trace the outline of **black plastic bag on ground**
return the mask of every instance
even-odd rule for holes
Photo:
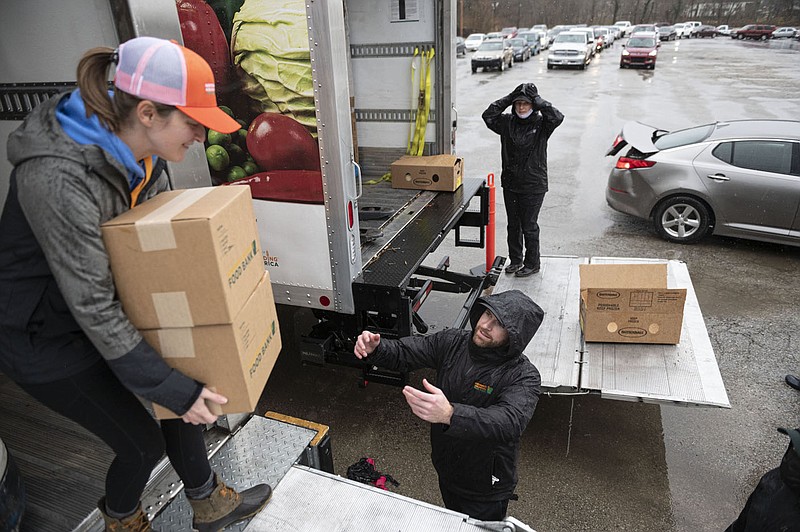
[[[347,468],[347,478],[361,483],[373,485],[382,489],[387,490],[386,483],[388,482],[396,487],[400,484],[390,475],[380,472],[375,469],[375,462],[372,458],[362,457],[359,461]]]

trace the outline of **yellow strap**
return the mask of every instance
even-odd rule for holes
[[[412,144],[412,151],[411,155],[421,156],[424,152],[426,130],[430,108],[431,90],[431,65],[435,53],[433,47],[426,52],[423,52],[422,59],[422,63],[424,67],[420,77],[420,93],[417,114],[415,138]]]
[[[391,179],[391,172],[387,172],[380,177],[381,178],[366,181],[362,184],[367,185],[374,185],[384,181],[390,181]]]
[[[416,87],[416,59],[419,54],[419,48],[415,47],[414,53],[411,64],[411,80],[412,104],[411,110],[413,111],[415,103],[417,103],[418,97],[412,96]],[[412,152],[412,143],[416,129],[416,124],[412,124],[409,129],[409,134],[406,154],[410,155]],[[421,58],[419,62],[423,62]]]
[[[131,207],[136,206],[138,199],[139,195],[145,186],[149,181],[152,175],[153,169],[153,162],[151,157],[146,157],[143,161],[145,172],[145,176],[143,180],[131,191]]]

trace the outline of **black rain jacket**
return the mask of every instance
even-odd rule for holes
[[[763,475],[758,485],[748,499],[745,506],[736,521],[729,526],[726,532],[800,532],[800,429],[790,430],[778,429],[791,437],[791,441],[782,459],[780,466]]]
[[[480,348],[472,341],[472,331],[451,329],[428,336],[409,337],[398,340],[382,340],[367,361],[379,366],[405,371],[428,367],[437,369],[437,387],[441,389],[454,408],[450,425],[431,424],[432,460],[441,482],[450,490],[466,498],[485,500],[507,500],[512,496],[518,480],[517,469],[519,440],[533,415],[541,389],[541,378],[537,369],[523,353],[542,321],[544,313],[538,305],[517,289],[477,299],[470,316],[473,328],[487,307],[509,332],[509,343],[501,348],[490,349]]]
[[[547,142],[554,131],[563,121],[565,116],[548,102],[537,95],[531,98],[533,105],[533,114],[524,119],[519,117],[512,106],[511,113],[503,113],[512,104],[521,86],[512,93],[492,103],[481,116],[489,129],[500,135],[502,162],[501,185],[505,190],[518,193],[544,193],[548,191]],[[534,84],[523,84],[527,87]]]

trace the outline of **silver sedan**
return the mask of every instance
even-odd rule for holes
[[[626,123],[607,155],[621,154],[609,176],[606,197],[608,204],[615,210],[653,221],[656,232],[667,240],[680,243],[693,243],[710,234],[743,238],[800,246],[800,121],[780,120],[742,120],[714,123],[671,132],[635,122]]]

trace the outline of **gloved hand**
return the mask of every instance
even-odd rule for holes
[[[524,83],[518,87],[524,95],[528,96],[532,101],[538,94],[538,90],[535,84],[531,83]]]
[[[532,98],[532,108],[535,112],[536,111],[540,110],[547,105],[547,103],[542,97],[537,94],[537,95]]]

